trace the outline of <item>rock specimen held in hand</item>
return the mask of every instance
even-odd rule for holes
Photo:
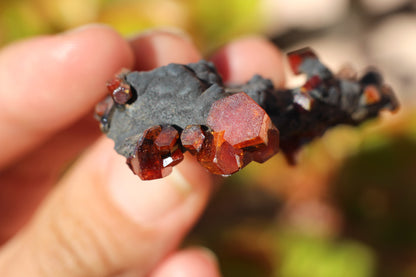
[[[106,85],[111,95],[96,106],[96,115],[100,122],[101,129],[115,142],[115,150],[127,158],[127,163],[133,172],[145,181],[165,177],[172,171],[172,167],[181,162],[185,151],[189,151],[206,168],[214,174],[225,175],[233,174],[252,161],[263,163],[279,151],[279,147],[290,163],[294,163],[294,156],[301,146],[322,135],[328,128],[340,124],[356,125],[368,119],[376,117],[382,109],[397,110],[398,103],[390,87],[384,84],[381,75],[373,70],[369,71],[362,77],[358,79],[351,74],[341,73],[337,76],[321,63],[313,51],[307,47],[288,54],[289,62],[295,74],[307,74],[307,82],[300,88],[281,90],[276,90],[270,80],[257,75],[244,85],[232,87],[225,87],[220,76],[211,62],[202,61],[186,65],[172,64],[145,72],[124,72]]]

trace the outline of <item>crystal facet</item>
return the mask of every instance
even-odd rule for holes
[[[256,151],[251,151],[251,155],[253,160],[259,163],[263,163],[269,159],[277,153],[279,149],[279,131],[275,128],[270,128],[268,132],[268,141],[267,145],[263,144],[259,146],[254,150]]]
[[[208,134],[201,125],[187,125],[181,134],[181,141],[184,148],[194,155],[200,151]]]
[[[179,133],[173,126],[167,125],[169,126],[163,126],[161,127],[161,131],[158,135],[154,142],[158,150],[162,153],[169,153],[173,149],[179,138]]]
[[[306,59],[317,59],[317,57],[315,53],[308,47],[307,47],[292,52],[288,54],[288,58],[289,64],[292,70],[295,74],[299,74],[304,73],[301,68],[302,65]]]
[[[224,132],[213,132],[212,136],[208,136],[205,140],[201,151],[197,155],[197,160],[205,167],[215,174],[224,175],[229,175],[238,171],[242,166],[242,155],[243,151],[235,148],[229,143],[224,139]]]
[[[278,150],[278,132],[272,123],[270,118],[264,110],[250,97],[245,92],[240,92],[219,100],[214,103],[208,115],[207,120],[208,127],[212,128],[213,141],[209,150],[205,151],[201,158],[197,159],[211,171],[217,174],[228,175],[237,171],[253,160],[263,162],[275,154]]]
[[[150,180],[164,177],[168,175],[172,172],[172,167],[183,160],[183,154],[178,144],[179,133],[174,127],[169,125],[167,126],[155,126],[148,129],[144,132],[142,137],[138,140],[135,153],[127,159],[127,163],[135,174],[144,180]]]
[[[129,84],[127,84],[124,80],[119,77],[116,77],[116,78],[112,80],[107,83],[107,88],[109,92],[115,103],[122,105],[124,105],[128,103],[133,97],[133,93]]]
[[[250,97],[243,91],[217,101],[213,105],[209,113],[207,120],[208,126],[215,132],[224,131],[224,140],[231,144],[234,148],[240,148],[262,144],[262,143],[267,144],[267,132],[272,126],[270,118],[264,110]]]

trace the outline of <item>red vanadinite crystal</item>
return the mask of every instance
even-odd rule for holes
[[[130,86],[128,84],[122,83],[117,89],[113,91],[112,96],[115,102],[122,105],[127,104],[128,102],[133,96]]]
[[[224,131],[224,139],[229,143],[236,148],[240,148],[263,144],[261,143],[267,144],[268,130],[273,126],[270,118],[267,114],[253,99],[243,92],[241,92],[219,100],[214,103],[209,113],[207,120],[208,126],[215,132]]]
[[[299,74],[301,73],[300,68],[301,64],[303,63],[305,59],[310,58],[317,59],[317,57],[315,53],[309,48],[302,48],[304,49],[299,49],[299,50],[288,53],[288,58],[289,64],[292,70],[295,74]]]
[[[122,105],[127,104],[130,99],[132,99],[133,95],[130,85],[128,84],[120,78],[116,76],[116,78],[112,80],[107,83],[107,88],[109,91],[115,103]]]
[[[207,135],[206,133],[200,125],[187,125],[181,134],[181,142],[184,148],[194,155],[200,151],[202,147]]]
[[[266,145],[260,145],[255,151],[251,151],[251,156],[254,161],[261,163],[265,162],[277,153],[279,149],[279,132],[277,128],[273,128],[268,131],[268,144]]]
[[[316,88],[320,85],[322,81],[320,77],[316,75],[308,79],[304,85],[301,88],[302,91],[305,92],[309,91]]]
[[[277,152],[279,144],[278,131],[272,123],[270,118],[262,108],[251,98],[244,91],[219,100],[214,103],[209,113],[207,120],[207,124],[212,130],[210,138],[205,132],[205,138],[202,145],[202,149],[198,152],[197,157],[199,162],[213,173],[216,174],[228,175],[234,173],[246,165],[253,160],[260,162],[264,162]],[[188,145],[192,145],[192,139],[202,132],[196,128],[195,131],[189,131],[185,139],[190,138],[186,143]]]
[[[167,175],[164,171],[161,157],[157,148],[154,144],[154,140],[161,130],[160,126],[150,128],[144,132],[142,137],[139,139],[135,153],[135,155],[131,158],[129,160],[131,167],[134,173],[144,180],[149,180],[154,179],[161,178]]]
[[[106,86],[109,92],[111,93],[119,87],[121,83],[121,79],[117,77],[116,77],[110,81],[107,82]]]
[[[203,146],[200,152],[197,154],[197,158],[200,163],[214,174],[229,175],[236,172],[242,168],[242,157],[243,151],[239,149],[234,148],[231,144],[224,140],[224,132],[213,132],[211,136],[207,136],[207,138],[204,142]]]
[[[373,85],[369,85],[365,87],[364,91],[363,95],[364,94],[366,104],[368,105],[376,103],[381,100],[381,95],[377,87]]]
[[[182,150],[178,147],[176,147],[176,149],[171,151],[171,153],[163,159],[163,163],[164,167],[172,167],[180,163],[184,158],[184,156]]]
[[[163,126],[161,127],[161,131],[158,135],[154,142],[159,151],[163,153],[170,153],[170,152],[173,148],[177,142],[179,138],[179,133],[173,126],[167,125],[169,126]]]
[[[157,137],[154,142],[160,153],[162,157],[163,161],[163,167],[172,167],[176,165],[181,162],[184,158],[181,148],[179,146],[179,132],[172,126],[168,125],[166,126],[162,126],[161,131]]]
[[[128,158],[127,162],[134,173],[144,180],[149,180],[162,178],[168,175],[172,172],[172,167],[183,160],[183,154],[178,145],[178,139],[179,135],[177,130],[171,126],[155,126],[146,130],[137,144],[136,150],[134,155]]]

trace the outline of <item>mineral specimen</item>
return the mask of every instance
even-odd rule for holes
[[[289,62],[295,74],[307,74],[307,81],[303,86],[295,89],[276,90],[270,80],[257,75],[244,85],[232,87],[225,87],[220,76],[213,65],[206,61],[185,65],[172,64],[146,72],[124,72],[106,85],[111,95],[96,106],[96,114],[103,132],[114,141],[116,151],[127,158],[127,163],[134,173],[144,180],[150,180],[167,176],[172,171],[172,167],[183,160],[183,154],[186,150],[196,157],[200,164],[215,174],[228,175],[235,173],[252,161],[263,163],[278,152],[279,147],[291,163],[295,162],[294,156],[301,146],[320,136],[329,128],[339,124],[357,125],[366,120],[377,116],[381,110],[388,109],[394,112],[398,107],[398,103],[390,87],[384,84],[381,75],[374,70],[369,71],[359,80],[350,72],[343,71],[339,75],[335,75],[321,63],[314,52],[307,47],[288,54]]]

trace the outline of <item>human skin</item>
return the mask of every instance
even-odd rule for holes
[[[185,276],[220,276],[217,262],[212,253],[200,247],[185,249],[178,248],[184,237],[201,215],[215,186],[210,175],[189,156],[166,178],[152,181],[142,181],[131,173],[122,157],[113,150],[113,142],[100,134],[97,122],[92,119],[93,106],[106,95],[105,83],[124,67],[133,70],[147,70],[173,62],[180,63],[196,62],[203,57],[190,40],[182,34],[159,30],[150,31],[127,40],[110,28],[102,25],[89,25],[63,34],[34,38],[12,44],[0,50],[0,143],[3,147],[0,158],[0,276]],[[277,86],[283,85],[282,57],[279,50],[262,38],[251,36],[229,43],[211,57],[227,83],[243,83],[256,73],[272,79]]]

